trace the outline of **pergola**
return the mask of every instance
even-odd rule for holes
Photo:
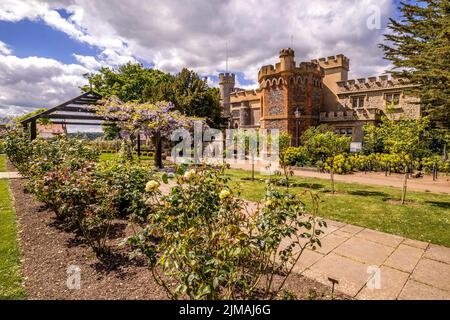
[[[26,119],[21,122],[23,127],[30,130],[30,137],[32,141],[37,138],[37,119],[50,119],[52,124],[74,125],[97,126],[102,124],[110,125],[112,121],[97,114],[98,101],[103,97],[91,91],[89,91],[79,96],[47,110]],[[138,133],[137,138],[137,148],[138,156],[141,156],[141,145],[140,136]]]

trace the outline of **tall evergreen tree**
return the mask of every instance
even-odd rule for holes
[[[380,44],[385,53],[385,58],[391,61],[395,67],[392,73],[409,80],[418,86],[412,89],[411,93],[420,97],[423,108],[423,113],[430,116],[436,125],[447,130],[450,128],[450,0],[421,0],[419,1],[408,1],[400,2],[400,8],[401,16],[398,21],[391,18],[388,28],[392,31],[384,36],[388,43]]]

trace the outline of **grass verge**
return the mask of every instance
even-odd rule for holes
[[[6,156],[4,154],[0,154],[0,172],[6,172]]]
[[[21,283],[20,260],[20,254],[17,236],[17,230],[16,217],[12,202],[12,197],[10,193],[8,180],[4,179],[0,179],[0,299],[21,299],[25,298],[25,291]]]
[[[336,194],[331,194],[329,180],[299,177],[295,176],[290,179],[298,186],[290,189],[293,193],[301,194],[307,187],[317,192],[322,200],[320,207],[320,216],[351,224],[369,228],[418,240],[430,242],[450,247],[450,195],[420,192],[407,192],[408,203],[404,205],[399,204],[401,190],[396,188],[371,186],[352,183],[342,183],[336,182]],[[256,175],[257,181],[250,181],[251,171],[230,169],[225,172],[231,177],[231,189],[240,190],[242,198],[253,201],[260,201],[264,196],[267,176]],[[301,196],[307,207],[311,204],[308,196]]]

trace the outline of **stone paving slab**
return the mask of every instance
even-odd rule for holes
[[[352,235],[356,234],[360,232],[365,229],[362,227],[356,226],[348,224],[343,227],[339,229],[339,231],[344,232],[350,233]]]
[[[386,246],[396,247],[405,239],[402,237],[398,236],[389,234],[382,232],[369,229],[364,229],[356,235],[356,237],[360,237]]]
[[[356,297],[357,299],[368,300],[393,300],[397,298],[402,290],[409,277],[409,273],[403,272],[383,265],[380,269],[379,278],[379,284],[375,287],[376,281],[375,283],[376,278],[375,275],[371,281],[371,286],[366,285]]]
[[[0,172],[0,179],[19,179],[23,177],[17,172]]]
[[[325,237],[320,240],[321,242],[321,246],[317,248],[317,252],[324,254],[327,254],[347,240],[348,238],[332,233],[333,234],[329,234]]]
[[[412,280],[408,280],[400,295],[398,299],[401,300],[450,300],[450,292],[438,289],[434,287]]]
[[[297,264],[294,266],[293,271],[297,273],[301,273],[319,260],[323,258],[325,256],[324,255],[312,250],[304,250]]]
[[[354,237],[349,239],[341,245],[336,248],[333,252],[346,257],[365,263],[369,265],[381,265],[389,256],[394,250],[394,248],[380,244],[361,238]]]
[[[425,258],[420,260],[417,266],[414,270],[411,276],[413,279],[440,289],[450,291],[450,265],[445,263]]]
[[[405,239],[403,242],[404,245],[408,245],[414,247],[422,249],[428,249],[426,248],[430,245],[428,244],[430,243],[421,241],[409,239]]]
[[[294,269],[295,271],[324,284],[330,285],[329,277],[337,280],[336,290],[357,299],[450,299],[450,248],[431,244],[352,225],[339,223],[328,220],[329,229],[321,239],[323,246],[315,251],[307,250]],[[371,288],[375,278],[372,273],[379,270],[380,280],[380,287]]]
[[[367,272],[367,265],[333,253],[330,253],[322,258],[303,273],[306,276],[329,286],[330,282],[327,277],[330,277],[339,281],[339,285],[335,288],[343,293],[353,297],[364,287],[370,276]]]
[[[402,271],[411,273],[414,269],[421,258],[425,250],[406,245],[402,244],[392,253],[392,255],[386,260],[385,265]]]
[[[450,248],[445,247],[432,244],[430,244],[428,249],[425,254],[425,258],[427,258],[443,262],[450,264]]]

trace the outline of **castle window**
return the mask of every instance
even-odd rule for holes
[[[392,94],[386,94],[385,97],[386,102],[386,106],[392,106],[390,105],[398,106],[400,101],[400,94],[398,93],[394,93]]]
[[[360,108],[364,108],[364,104],[365,96],[359,96],[355,97],[352,97],[351,101],[352,103],[352,107],[353,109]]]
[[[352,137],[353,133],[353,128],[349,127],[345,127],[341,128],[338,128],[334,129],[334,133],[339,135],[344,136]]]

